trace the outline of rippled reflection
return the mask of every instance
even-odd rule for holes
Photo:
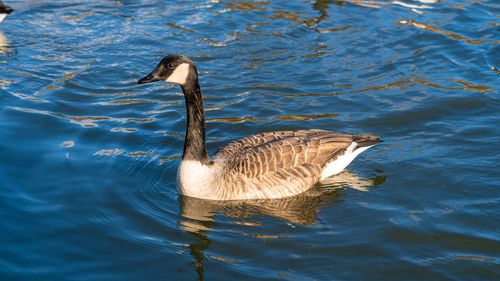
[[[72,123],[80,124],[83,127],[98,127],[97,122],[102,121],[110,121],[122,123],[134,122],[139,123],[147,123],[155,120],[152,118],[115,118],[104,116],[72,116],[58,113],[54,113],[49,111],[38,110],[16,107],[9,107],[14,110],[30,113],[33,113],[45,115],[52,116],[68,120]]]
[[[492,93],[495,91],[491,87],[483,85],[474,85],[473,83],[460,79],[453,78],[441,79],[433,79],[422,77],[415,75],[410,75],[415,78],[414,82],[435,88],[438,88],[448,90],[464,90],[475,91],[485,93]]]
[[[369,191],[369,188],[382,183],[385,181],[385,176],[380,176],[373,178],[366,178],[358,176],[347,170],[341,173],[323,180],[318,186],[296,196],[278,199],[245,200],[221,201],[207,200],[184,196],[180,196],[180,202],[181,214],[186,220],[180,221],[180,227],[186,231],[197,232],[209,230],[213,230],[211,227],[216,215],[243,220],[236,224],[255,225],[254,223],[246,223],[245,219],[262,215],[268,216],[280,219],[287,222],[302,225],[313,225],[317,223],[318,213],[320,208],[340,202],[343,195],[338,191],[345,188],[350,188],[361,191]],[[319,203],[328,200],[327,204]],[[258,222],[256,225],[262,225]]]
[[[192,30],[181,27],[176,25],[172,23],[166,23],[167,26],[183,31],[189,32],[192,33],[197,33],[197,31]]]
[[[288,198],[234,201],[218,201],[201,199],[179,195],[181,221],[180,219],[178,227],[188,232],[197,238],[197,242],[186,245],[190,250],[190,254],[197,261],[192,263],[200,279],[203,279],[204,270],[203,265],[206,261],[207,257],[230,263],[236,263],[240,261],[226,257],[220,257],[203,253],[210,247],[211,241],[207,235],[207,231],[226,231],[250,237],[262,239],[277,239],[294,237],[287,233],[276,233],[272,234],[264,233],[267,229],[265,219],[258,219],[264,216],[272,217],[291,224],[307,226],[317,225],[320,221],[320,209],[329,208],[344,201],[345,194],[340,192],[346,188],[350,188],[360,191],[369,191],[370,187],[381,184],[385,181],[385,176],[380,176],[373,178],[362,178],[348,171],[344,171],[323,181],[319,186],[313,188],[299,195]],[[221,225],[216,221],[222,221],[230,225],[235,225],[234,229]]]
[[[6,38],[2,32],[1,30],[0,32],[0,54],[6,54],[10,52],[11,52],[11,48],[9,47],[10,43],[8,39]],[[1,60],[0,62],[1,64]]]
[[[234,1],[236,2],[229,3],[223,2],[223,3],[227,9],[232,10],[239,10],[246,11],[244,10],[255,11],[260,11],[264,10],[266,6],[270,4],[270,2],[266,1]]]
[[[208,222],[214,222],[214,215],[219,215],[240,220],[239,224],[247,224],[244,220],[261,215],[265,215],[273,217],[296,224],[305,225],[312,225],[317,223],[316,218],[317,218],[319,209],[318,202],[329,197],[316,189],[312,189],[309,191],[300,195],[288,198],[272,200],[229,201],[223,202],[213,201],[187,197],[181,197],[181,215],[188,220],[184,220],[180,222],[180,227],[186,231],[197,232],[209,230],[213,230]],[[255,223],[248,223],[250,225],[255,225]]]
[[[463,36],[459,34],[455,33],[442,29],[436,27],[431,25],[413,20],[400,20],[399,23],[407,25],[421,29],[437,33],[445,35],[451,38],[456,40],[460,40],[474,45],[479,45],[487,43],[493,43],[497,44],[500,43],[500,40],[492,40],[474,39],[470,39]]]
[[[417,0],[417,1],[422,3],[422,5],[415,4],[411,3],[407,3],[402,1],[381,1],[359,0],[344,0],[342,1],[334,1],[337,2],[346,2],[365,7],[374,8],[381,8],[388,5],[396,5],[401,6],[406,8],[410,8],[410,10],[417,13],[421,14],[423,13],[419,10],[422,9],[432,9],[432,6],[426,5],[424,4],[429,4],[436,3],[439,1],[437,0]]]

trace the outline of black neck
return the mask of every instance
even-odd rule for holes
[[[187,127],[184,147],[183,160],[195,160],[206,164],[211,163],[207,153],[205,143],[205,118],[203,106],[203,101],[198,79],[192,79],[192,82],[181,86],[184,93],[187,111]]]

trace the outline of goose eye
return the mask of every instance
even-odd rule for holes
[[[167,63],[167,68],[171,70],[175,69],[174,68],[174,65],[173,65],[169,63],[168,65]]]

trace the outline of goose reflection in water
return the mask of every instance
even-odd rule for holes
[[[239,262],[235,260],[204,254],[212,242],[207,235],[207,231],[222,231],[225,226],[227,231],[252,237],[266,239],[290,237],[289,234],[278,233],[271,235],[257,232],[264,223],[260,218],[264,216],[273,217],[292,224],[308,226],[315,225],[321,222],[320,213],[320,208],[330,207],[344,201],[342,191],[349,188],[361,191],[369,191],[372,187],[382,184],[385,180],[385,176],[380,175],[372,178],[366,178],[360,177],[347,170],[339,174],[331,177],[326,182],[322,182],[320,187],[314,187],[299,195],[278,199],[272,199],[221,201],[201,199],[179,195],[180,209],[182,218],[179,222],[179,228],[188,232],[198,240],[188,245],[190,254],[196,261],[189,264],[195,267],[199,280],[203,280],[204,269],[203,264],[209,258],[230,262]],[[227,229],[227,223],[251,228],[256,231],[252,233],[244,233],[239,226],[239,230]],[[216,215],[221,223],[216,222]]]
[[[373,178],[363,178],[353,174],[349,171],[345,171],[337,175],[331,177],[326,181],[322,182],[320,188],[313,188],[299,195],[280,199],[267,199],[223,201],[207,200],[183,196],[179,197],[181,210],[181,214],[186,220],[179,221],[181,229],[191,232],[200,232],[212,230],[214,225],[215,217],[217,215],[238,219],[244,219],[263,215],[277,218],[293,224],[304,225],[313,225],[318,223],[319,209],[326,206],[343,201],[341,191],[346,188],[350,188],[362,191],[369,191],[369,188],[382,183],[385,179],[384,175]],[[236,224],[250,225],[261,225],[260,223],[242,222],[232,222]]]
[[[2,32],[1,30],[0,32],[0,54],[6,54],[10,52],[11,52],[10,43],[7,38],[6,38]]]

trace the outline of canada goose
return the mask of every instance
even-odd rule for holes
[[[0,23],[6,16],[6,15],[11,13],[12,11],[13,13],[13,9],[9,7],[9,6],[5,4],[1,1],[0,2]]]
[[[187,127],[182,159],[177,176],[179,192],[187,196],[205,199],[224,200],[266,199],[288,197],[304,192],[319,181],[340,172],[360,153],[381,141],[378,136],[371,134],[345,134],[315,129],[308,130],[267,132],[236,139],[221,147],[209,157],[205,144],[205,119],[202,96],[199,84],[196,65],[188,58],[182,55],[169,55],[164,57],[151,73],[138,81],[138,84],[161,81],[179,84],[183,90],[187,111]]]

